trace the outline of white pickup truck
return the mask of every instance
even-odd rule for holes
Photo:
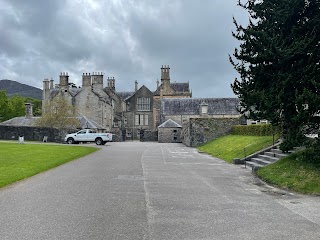
[[[71,144],[82,142],[94,142],[98,145],[103,145],[107,142],[113,141],[112,140],[112,134],[110,133],[97,133],[94,131],[90,129],[84,129],[75,133],[67,134],[64,140],[65,140],[66,143]]]

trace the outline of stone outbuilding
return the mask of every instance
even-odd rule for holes
[[[182,126],[174,121],[170,119],[169,119],[166,121],[158,126],[158,142],[161,143],[178,143],[182,142],[181,139],[181,134]]]

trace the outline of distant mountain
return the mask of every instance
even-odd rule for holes
[[[8,97],[10,97],[14,95],[17,95],[23,97],[29,97],[34,98],[40,100],[42,99],[42,90],[38,88],[34,87],[11,80],[0,80],[0,90],[5,90],[7,94]]]

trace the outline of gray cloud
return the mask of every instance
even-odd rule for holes
[[[0,8],[0,26],[2,34],[0,41],[0,79],[10,79],[38,87],[42,87],[42,78],[53,77],[56,81],[60,72],[69,72],[71,79],[80,86],[81,73],[85,72],[102,71],[107,76],[115,76],[117,90],[121,91],[132,90],[134,86],[134,80],[138,80],[140,86],[144,84],[152,90],[156,88],[156,80],[160,78],[160,65],[171,65],[171,81],[184,82],[189,80],[194,97],[227,97],[234,96],[229,86],[237,75],[228,61],[228,56],[238,44],[231,36],[231,32],[234,28],[232,21],[234,14],[241,22],[246,20],[245,14],[236,5],[236,0],[230,1],[220,1],[204,0],[200,1],[164,0],[160,1],[150,0],[81,0],[77,1],[69,0],[41,1],[35,0],[4,0]]]

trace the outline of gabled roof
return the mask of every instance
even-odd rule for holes
[[[129,98],[135,94],[135,92],[116,92],[116,94],[124,100],[128,99]]]
[[[84,128],[93,129],[106,129],[99,124],[89,118],[85,116],[82,116],[78,117],[78,118],[80,125],[80,127],[84,129]]]
[[[161,99],[161,115],[200,115],[200,105],[206,103],[204,104],[208,104],[208,115],[239,115],[239,112],[237,111],[240,101],[238,98],[181,98],[177,98],[173,99]]]
[[[163,123],[162,124],[157,127],[159,128],[182,128],[182,126],[174,121],[170,119],[169,119]]]

